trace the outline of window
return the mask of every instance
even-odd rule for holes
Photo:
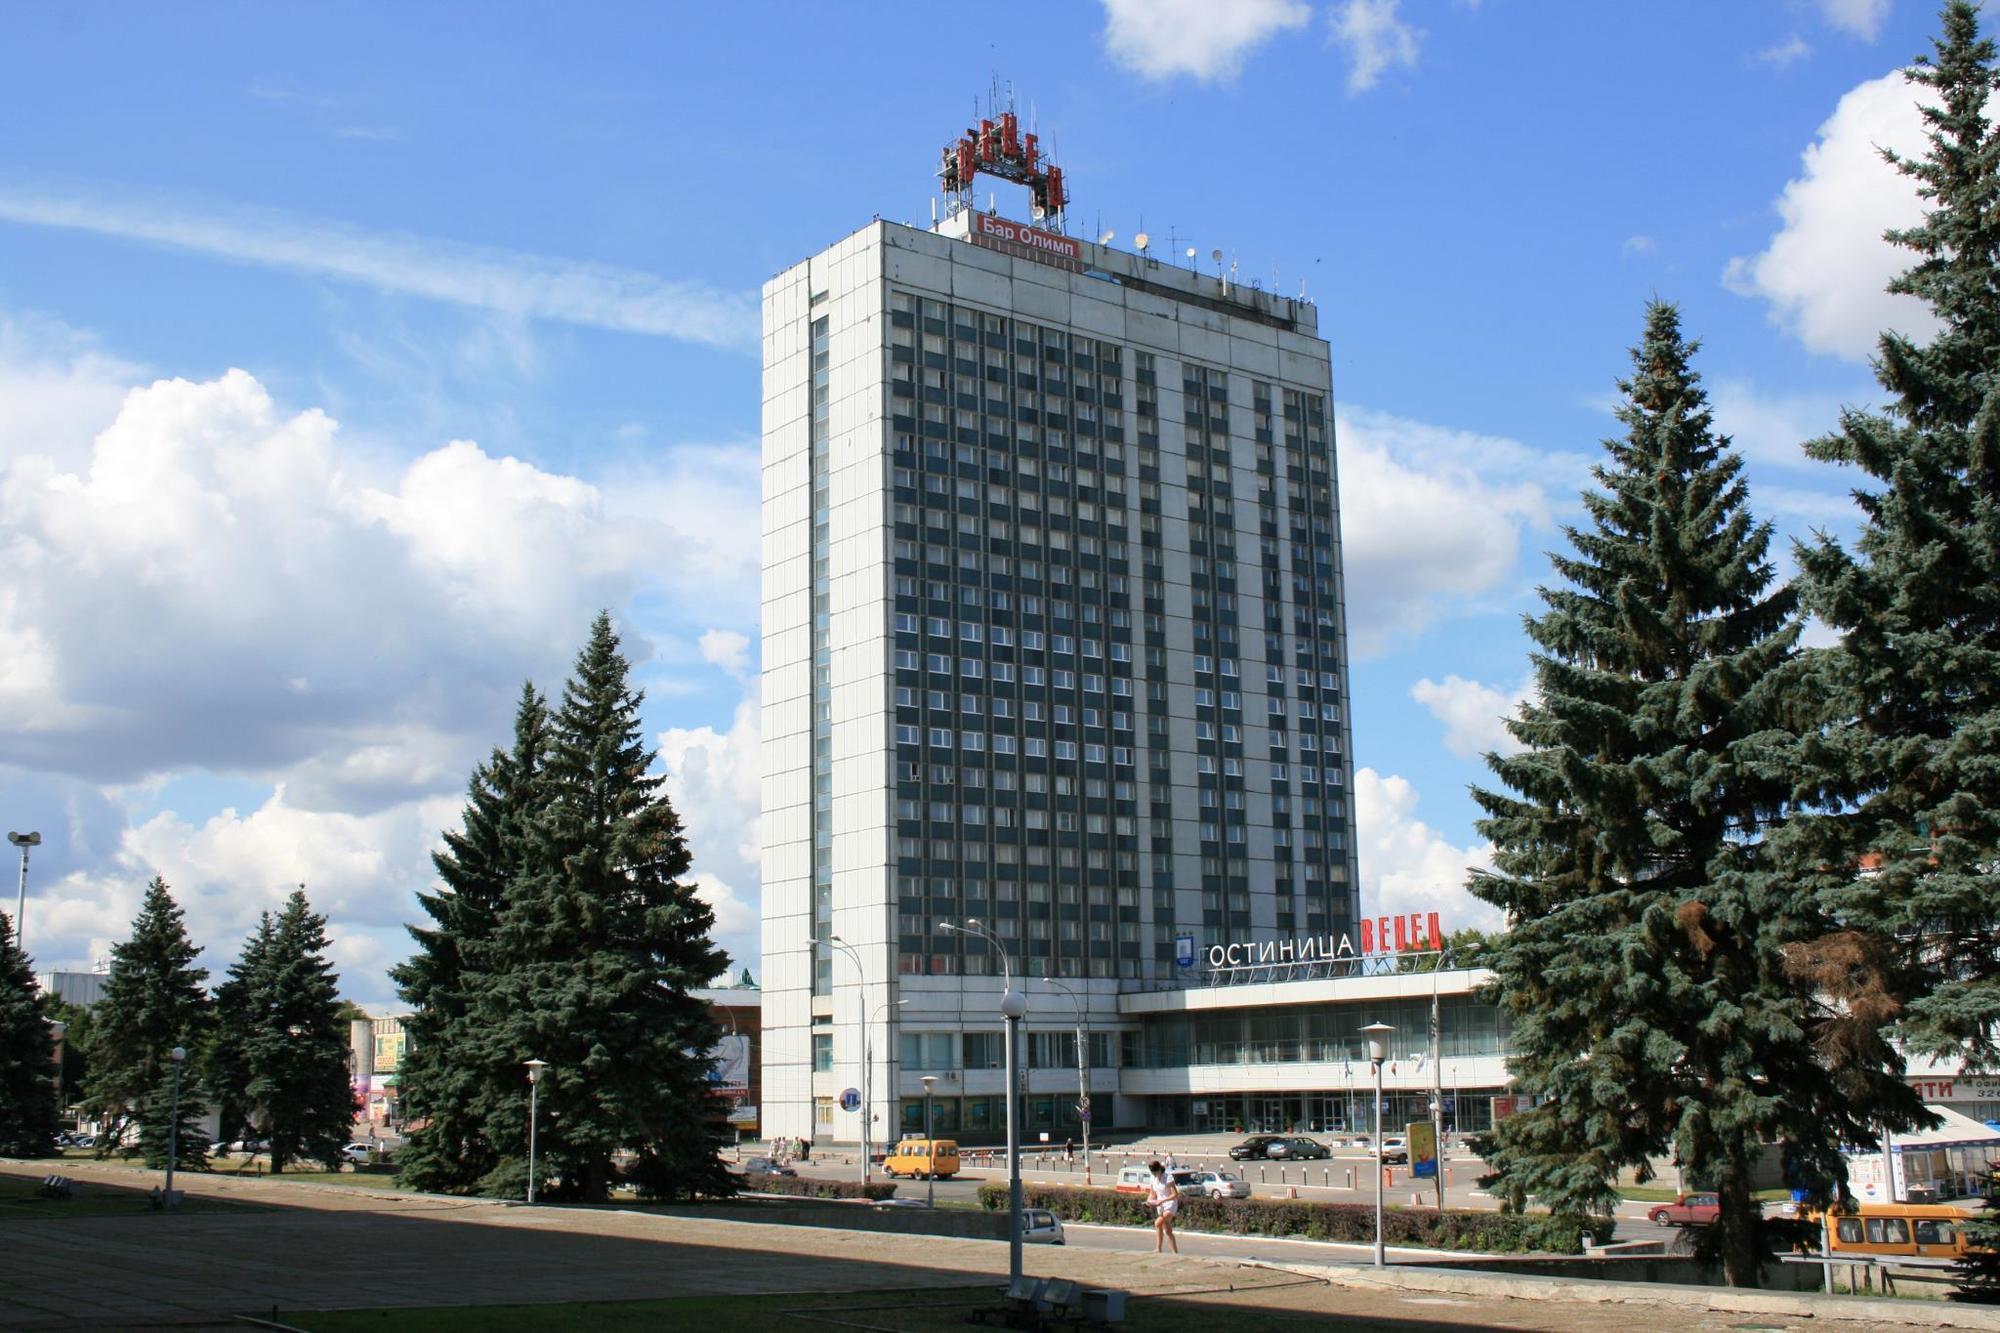
[[[1909,1244],[1909,1234],[1904,1218],[1865,1218],[1867,1241],[1872,1244]]]
[[[814,1099],[814,1121],[817,1126],[831,1127],[834,1122],[834,1099],[829,1096],[821,1096]]]
[[[816,1072],[831,1072],[834,1066],[833,1057],[833,1035],[828,1034],[814,1034],[812,1038],[813,1067]]]
[[[1860,1218],[1844,1217],[1837,1221],[1837,1237],[1842,1243],[1857,1244],[1863,1242],[1863,1230]]]

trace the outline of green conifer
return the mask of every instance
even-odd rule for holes
[[[43,997],[16,939],[11,920],[0,912],[0,1157],[41,1157],[53,1155],[59,1120],[54,1032]]]
[[[709,1056],[720,1030],[691,989],[704,986],[729,963],[709,939],[714,917],[685,878],[691,863],[678,819],[652,770],[655,757],[643,744],[637,693],[608,615],[598,616],[552,724],[545,807],[531,823],[527,869],[509,885],[488,982],[474,998],[475,1026],[485,1039],[488,1067],[516,1070],[513,1090],[488,1108],[487,1131],[503,1158],[485,1188],[512,1195],[522,1182],[528,1100],[523,1062],[538,1057],[550,1066],[540,1092],[540,1159],[548,1196],[603,1201],[614,1178],[613,1154],[630,1154],[627,1178],[652,1194],[728,1193],[731,1181],[719,1158],[720,1133],[708,1087]]]
[[[183,915],[162,878],[152,879],[128,940],[114,947],[102,998],[96,1008],[86,1106],[103,1124],[99,1155],[128,1147],[125,1135],[135,1124],[139,1130],[138,1148],[149,1166],[165,1166],[171,1125],[169,1114],[174,1068],[169,1052],[179,1046],[192,1057],[199,1052],[209,1031],[210,1003],[201,985],[208,973],[194,963],[199,951],[186,934]],[[178,1160],[183,1169],[205,1168],[207,1140],[199,1125],[204,1102],[191,1067],[183,1066],[180,1081]]]
[[[411,1013],[405,1020],[407,1044],[397,1071],[399,1109],[411,1131],[397,1158],[399,1181],[407,1187],[437,1192],[470,1192],[500,1164],[500,1150],[485,1134],[488,1106],[515,1096],[522,1075],[517,1065],[493,1065],[490,1047],[472,1025],[471,998],[493,965],[492,936],[509,883],[527,869],[527,824],[542,810],[542,778],[549,742],[547,705],[531,684],[525,684],[518,703],[512,752],[495,751],[472,775],[461,828],[444,832],[445,848],[432,856],[443,890],[418,895],[432,926],[410,926],[418,950],[390,973]]]
[[[271,922],[261,964],[252,975],[258,1012],[245,1049],[250,1078],[245,1090],[270,1146],[271,1169],[275,1173],[301,1157],[337,1170],[353,1124],[355,1105],[347,1070],[348,1032],[338,994],[338,979],[327,957],[326,918],[312,911],[303,889],[294,892]]]
[[[1766,760],[1778,704],[1765,684],[1791,656],[1798,633],[1790,591],[1773,586],[1769,525],[1753,520],[1740,458],[1718,437],[1674,307],[1652,303],[1618,415],[1627,430],[1592,472],[1600,488],[1583,495],[1590,525],[1566,531],[1573,553],[1553,557],[1562,585],[1540,590],[1546,610],[1527,621],[1538,693],[1508,726],[1526,752],[1487,760],[1507,792],[1476,790],[1498,871],[1473,877],[1473,892],[1508,912],[1510,930],[1493,939],[1482,961],[1496,971],[1502,1006],[1511,1021],[1513,1086],[1538,1104],[1496,1125],[1490,1158],[1501,1194],[1517,1204],[1532,1196],[1560,1211],[1600,1212],[1616,1204],[1615,1176],[1671,1151],[1687,1177],[1719,1192],[1721,1257],[1732,1285],[1760,1281],[1759,1213],[1752,1177],[1767,1142],[1827,1174],[1840,1123],[1805,1030],[1809,1008],[1786,972],[1786,944],[1819,928],[1807,900],[1764,864],[1760,833],[1781,807],[1786,785]]]

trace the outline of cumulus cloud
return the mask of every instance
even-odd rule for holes
[[[1445,725],[1445,745],[1460,758],[1472,758],[1491,752],[1506,755],[1517,753],[1523,748],[1506,730],[1505,722],[1515,716],[1521,703],[1535,692],[1532,675],[1512,688],[1496,687],[1450,674],[1441,682],[1423,679],[1410,689],[1411,697]]]
[[[698,646],[703,660],[733,673],[740,674],[748,669],[750,641],[746,635],[737,631],[722,629],[709,629],[699,637]]]
[[[1373,89],[1387,71],[1396,68],[1413,68],[1417,64],[1422,33],[1399,17],[1399,0],[1345,0],[1328,15],[1332,40],[1347,53],[1351,66],[1346,88],[1351,96]]]
[[[247,209],[196,209],[172,198],[108,192],[58,191],[17,184],[0,187],[0,221],[67,229],[172,247],[232,262],[312,274],[419,297],[525,317],[547,319],[744,350],[756,346],[758,315],[753,297],[607,264],[565,259],[399,233],[372,232],[343,223]]]
[[[1343,541],[1351,643],[1358,656],[1379,653],[1398,635],[1423,629],[1444,608],[1497,588],[1516,564],[1522,528],[1548,522],[1550,508],[1544,487],[1558,477],[1569,494],[1585,479],[1586,463],[1572,455],[1539,452],[1516,441],[1461,432],[1360,409],[1340,410],[1337,423]]]
[[[1248,53],[1280,32],[1305,26],[1310,21],[1310,7],[1301,0],[1237,0],[1220,4],[1207,0],[1103,0],[1106,13],[1105,45],[1114,59],[1149,79],[1161,80],[1184,74],[1205,82],[1232,80],[1240,71]]]
[[[698,889],[717,913],[717,939],[740,967],[760,968],[760,844],[758,827],[761,797],[760,714],[755,682],[749,683],[749,695],[739,703],[727,732],[708,727],[666,729],[658,738],[658,753],[667,778],[665,790],[681,819],[693,858]]]
[[[1866,360],[1884,329],[1922,337],[1936,327],[1927,309],[1913,297],[1888,295],[1885,284],[1913,263],[1913,255],[1882,240],[1884,231],[1920,223],[1924,210],[1913,183],[1881,158],[1883,147],[1914,157],[1925,149],[1924,129],[1913,86],[1898,72],[1864,83],[1845,94],[1803,155],[1801,174],[1786,185],[1775,205],[1783,225],[1760,254],[1730,260],[1723,279],[1729,290],[1768,301],[1773,319],[1794,334],[1809,349],[1858,361]]]
[[[1816,0],[1816,6],[1824,18],[1831,26],[1867,41],[1873,41],[1878,37],[1891,6],[1891,0]]]
[[[301,793],[315,803],[349,799],[365,785],[406,796],[465,768],[449,737],[485,734],[508,711],[521,678],[557,676],[594,607],[620,605],[641,590],[693,602],[747,582],[735,565],[754,565],[755,528],[731,556],[726,534],[692,547],[676,527],[696,517],[663,502],[653,516],[618,510],[597,486],[454,440],[403,464],[376,468],[342,444],[335,421],[318,411],[286,412],[252,376],[234,370],[205,384],[173,379],[132,390],[92,441],[15,454],[0,472],[0,545],[13,572],[0,594],[0,732],[14,762],[125,784],[177,766],[268,773],[313,760]],[[720,507],[733,480],[705,480]],[[754,482],[736,504],[754,508]]]
[[[1492,844],[1459,847],[1416,817],[1418,793],[1406,779],[1365,768],[1356,771],[1354,793],[1363,912],[1372,915],[1437,911],[1451,929],[1470,926],[1491,930],[1503,924],[1501,911],[1467,893],[1464,887],[1471,868],[1491,868]]]

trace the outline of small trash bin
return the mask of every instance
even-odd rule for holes
[[[1121,1290],[1087,1289],[1083,1292],[1082,1309],[1085,1320],[1099,1324],[1120,1323],[1125,1319],[1126,1293]]]

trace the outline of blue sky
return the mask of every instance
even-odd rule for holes
[[[998,77],[1056,150],[1072,181],[1071,231],[1223,249],[1249,280],[1314,297],[1334,358],[1351,617],[1365,905],[1484,919],[1457,885],[1482,853],[1466,791],[1527,673],[1520,623],[1595,453],[1646,299],[1680,302],[1723,423],[1750,459],[1754,505],[1787,535],[1852,528],[1845,480],[1796,449],[1874,391],[1865,358],[1881,326],[1920,327],[1921,314],[1880,294],[1899,261],[1878,236],[1918,207],[1871,145],[1913,145],[1914,101],[1894,71],[1929,44],[1935,12],[1904,0],[1570,6],[1503,0],[1108,0],[1107,4],[341,7],[232,5],[20,11],[0,62],[0,343],[0,731],[0,819],[45,833],[32,875],[27,940],[42,967],[88,965],[122,935],[147,876],[167,875],[218,972],[260,911],[300,882],[333,917],[349,993],[374,1005],[472,761],[505,735],[520,680],[557,687],[596,607],[618,614],[726,946],[756,966],[757,285],[871,218],[928,219],[936,156]]]

